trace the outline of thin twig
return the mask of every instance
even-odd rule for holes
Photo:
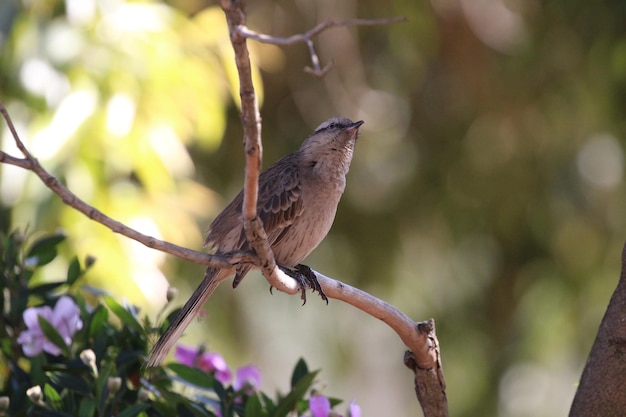
[[[243,24],[235,27],[244,37],[253,39],[259,42],[283,46],[293,45],[297,43],[306,42],[320,33],[328,29],[336,27],[355,26],[364,26],[385,25],[399,23],[409,21],[404,17],[393,17],[395,18],[373,19],[358,19],[336,20],[330,19],[320,23],[305,33],[293,35],[288,37],[278,37],[256,32],[248,28]]]
[[[258,264],[258,258],[251,253],[240,251],[227,254],[223,256],[208,254],[188,249],[141,233],[107,216],[100,211],[86,203],[68,189],[55,177],[44,169],[38,161],[28,150],[21,139],[4,104],[0,101],[0,112],[4,118],[18,148],[24,155],[24,159],[14,157],[0,151],[0,162],[21,167],[35,173],[45,185],[58,195],[64,203],[72,207],[89,218],[105,226],[111,230],[143,244],[148,247],[165,252],[194,263],[223,268],[244,262]]]
[[[312,38],[324,31],[331,28],[353,26],[366,26],[385,25],[399,23],[409,21],[404,17],[392,17],[394,18],[372,19],[356,19],[338,20],[330,19],[320,23],[308,31],[302,34],[298,34],[287,37],[278,37],[259,33],[252,30],[245,26],[245,21],[233,27],[230,32],[237,31],[242,37],[253,39],[259,42],[283,46],[292,45],[298,43],[306,43],[309,51],[312,67],[305,67],[304,71],[321,79],[334,65],[332,62],[322,68]]]
[[[220,256],[193,251],[140,233],[105,215],[81,200],[44,169],[23,144],[4,105],[0,101],[0,110],[19,149],[26,158],[17,158],[0,151],[0,162],[20,167],[34,172],[44,184],[59,196],[63,202],[112,230],[147,246],[195,263],[221,268],[227,268],[239,263],[250,263],[260,268],[271,285],[283,292],[294,294],[299,292],[299,285],[295,280],[285,274],[277,267],[262,224],[256,213],[258,183],[262,154],[260,114],[252,80],[246,38],[279,45],[288,45],[298,42],[307,42],[314,68],[309,71],[318,76],[328,71],[332,63],[321,69],[311,37],[331,27],[359,25],[376,25],[402,22],[404,18],[366,20],[358,19],[339,21],[330,20],[323,22],[304,34],[280,38],[255,33],[245,27],[245,15],[239,0],[222,0],[222,7],[226,15],[240,79],[240,91],[246,160],[246,176],[244,190],[244,202],[242,211],[247,238],[256,254],[239,251]],[[386,323],[395,331],[410,350],[405,357],[405,364],[415,371],[416,391],[425,416],[448,416],[444,382],[439,353],[439,346],[435,335],[433,320],[417,324],[396,308],[367,293],[314,271],[324,292],[328,297],[343,301]]]

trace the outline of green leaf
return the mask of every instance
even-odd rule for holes
[[[56,234],[44,237],[34,242],[27,253],[26,260],[27,264],[31,265],[42,266],[52,261],[56,257],[57,253],[56,247],[65,240],[66,236],[61,233]]]
[[[94,311],[90,318],[89,331],[89,337],[94,338],[100,334],[104,329],[105,326],[108,322],[109,311],[102,306],[98,306]]]
[[[39,285],[33,287],[28,291],[33,295],[39,295],[45,298],[49,294],[53,292],[58,288],[67,284],[65,281],[58,281],[56,282],[52,282]]]
[[[276,407],[273,400],[263,392],[257,393],[260,394],[265,405],[265,407],[269,414],[273,413]]]
[[[170,364],[166,366],[183,380],[189,384],[208,389],[214,389],[215,384],[216,380],[212,375],[203,371],[199,369],[190,367],[182,364],[174,363]]]
[[[297,384],[300,379],[309,373],[308,367],[304,359],[300,358],[296,364],[296,365],[293,371],[291,379],[291,386],[292,388]]]
[[[93,398],[86,396],[88,397],[82,397],[84,398],[80,401],[80,405],[78,407],[78,414],[76,415],[83,416],[92,416],[95,414],[96,410],[96,404]]]
[[[63,338],[54,326],[42,316],[38,314],[38,322],[40,327],[47,339],[60,349],[63,355],[69,357],[69,349],[65,342]]]
[[[246,402],[245,409],[245,417],[268,417],[269,415],[268,411],[264,408],[262,403],[258,395],[255,393],[251,396],[250,396]]]
[[[60,410],[62,403],[60,394],[56,390],[55,388],[50,385],[47,382],[44,386],[44,395],[46,402],[52,406],[56,410]]]
[[[300,399],[302,399],[309,388],[312,384],[315,377],[319,371],[313,371],[301,377],[292,389],[292,390],[286,397],[282,398],[271,415],[273,417],[286,417],[295,406]]]
[[[140,323],[134,315],[111,297],[109,296],[104,296],[103,299],[105,303],[111,310],[122,322],[122,323],[130,328],[138,331],[143,333],[144,329]]]
[[[125,409],[116,416],[118,417],[135,417],[139,415],[150,407],[150,405],[145,403],[137,403],[139,404],[134,404],[131,406]]]
[[[58,385],[58,386],[71,391],[87,395],[91,394],[91,386],[83,379],[73,375],[67,373],[61,372],[48,372],[46,374],[54,384]]]
[[[71,286],[72,285],[79,279],[83,272],[82,270],[79,262],[78,257],[75,256],[70,263],[67,273],[67,284]]]
[[[94,415],[95,411],[95,403],[94,399],[88,396],[84,396],[86,397],[83,397],[80,403],[77,415],[80,416],[89,417]]]

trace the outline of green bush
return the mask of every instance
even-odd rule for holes
[[[334,415],[329,409],[342,401],[324,397],[311,389],[318,371],[310,371],[302,358],[296,365],[291,378],[291,391],[271,397],[259,391],[260,371],[251,365],[238,369],[234,376],[219,353],[178,345],[175,354],[176,362],[155,368],[144,368],[150,344],[164,330],[176,311],[158,323],[151,323],[147,317],[141,318],[133,306],[124,305],[102,292],[79,283],[95,259],[89,258],[82,263],[75,257],[70,263],[64,280],[40,284],[32,281],[35,272],[55,259],[58,247],[65,239],[64,234],[53,234],[31,240],[19,232],[0,236],[0,264],[2,297],[0,297],[0,415],[19,416],[115,416],[122,417],[145,416],[223,416],[270,417],[311,415],[315,417]],[[353,417],[361,415],[358,407],[352,402],[347,413]]]

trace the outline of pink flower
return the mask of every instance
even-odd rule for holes
[[[250,389],[249,395],[254,390],[259,389],[261,382],[261,377],[259,369],[253,365],[247,365],[237,369],[235,378],[233,384],[233,388],[236,392],[242,389],[242,388],[249,387]]]
[[[328,398],[322,395],[315,395],[310,397],[309,402],[309,407],[311,411],[313,417],[328,417],[331,409],[330,402]]]
[[[356,404],[354,398],[350,403],[349,408],[349,412],[348,416],[351,417],[361,417],[361,411],[360,406]]]
[[[200,349],[182,345],[177,345],[174,356],[177,361],[184,365],[196,367],[206,372],[214,373],[216,379],[223,384],[227,383],[232,379],[232,374],[225,361],[222,356],[214,352],[204,352]]]
[[[62,352],[58,347],[46,338],[39,324],[38,317],[41,316],[49,322],[59,333],[68,347],[71,344],[72,338],[76,331],[82,329],[82,322],[80,319],[80,310],[73,300],[67,296],[62,296],[57,301],[55,305],[54,310],[47,306],[26,309],[23,314],[23,320],[27,327],[18,337],[17,342],[21,344],[25,355],[31,357],[35,356],[44,351],[53,355],[58,355]]]

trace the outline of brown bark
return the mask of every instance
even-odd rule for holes
[[[611,298],[610,302],[600,325],[597,336],[590,353],[577,390],[570,412],[569,417],[601,417],[622,416],[626,415],[626,245],[622,254],[622,270],[617,287]]]

